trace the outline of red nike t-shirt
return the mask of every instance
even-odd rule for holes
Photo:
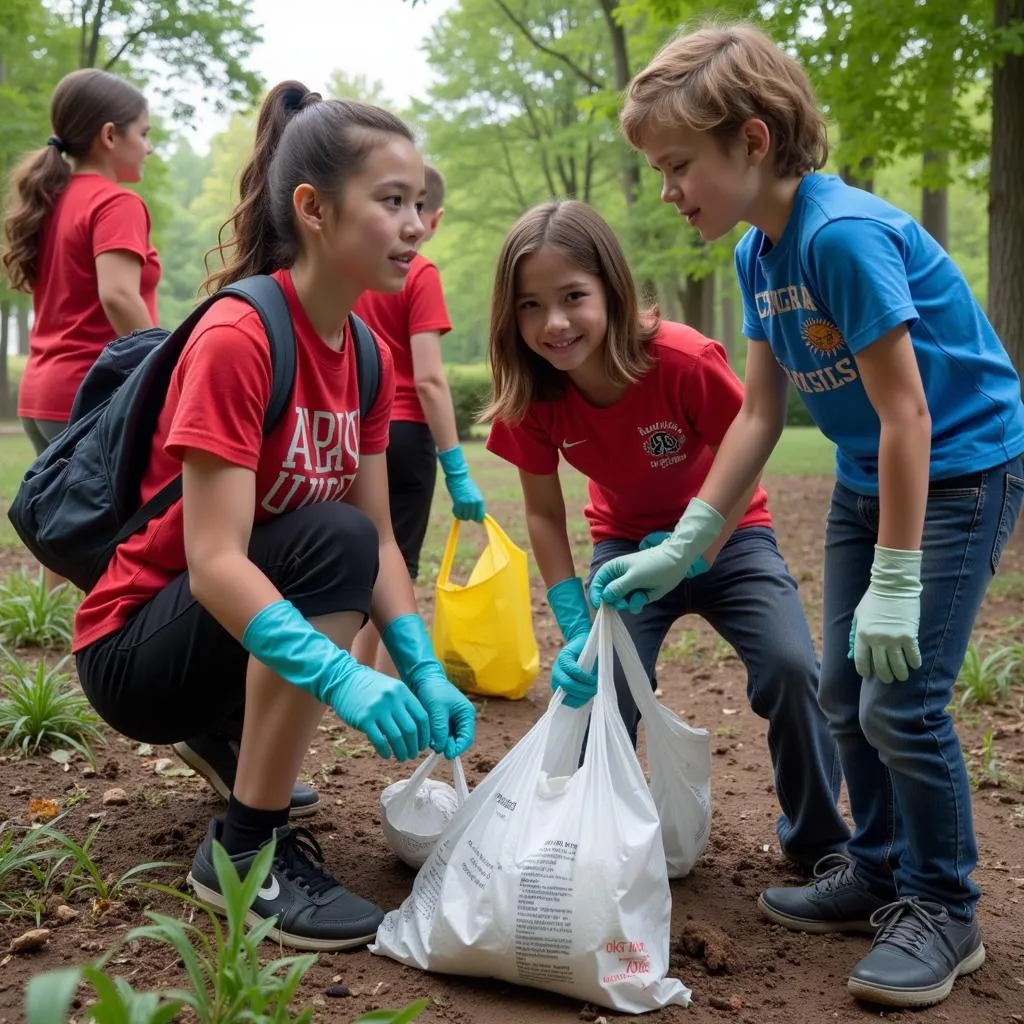
[[[742,403],[742,385],[729,366],[722,345],[681,324],[663,322],[649,349],[656,365],[612,406],[601,408],[589,404],[570,382],[560,399],[532,403],[523,421],[514,425],[498,421],[492,425],[487,448],[528,473],[545,475],[557,472],[559,453],[589,480],[589,502],[584,510],[594,543],[611,538],[639,541],[650,532],[672,529],[703,483],[714,458],[713,447],[719,445]],[[739,526],[772,525],[765,490],[759,486]]]
[[[161,270],[156,250],[150,243],[150,217],[141,197],[97,173],[73,174],[44,226],[33,298],[34,319],[29,341],[29,357],[19,387],[18,416],[55,421],[67,421],[79,384],[106,344],[118,337],[99,299],[96,257],[105,252],[126,251],[138,257],[141,263],[140,293],[154,324],[158,321],[156,292]]]
[[[175,369],[153,441],[150,465],[142,483],[142,501],[148,500],[182,471],[182,460],[187,449],[203,450],[256,473],[255,524],[313,503],[343,500],[357,473],[361,455],[382,453],[387,447],[394,380],[392,362],[386,346],[380,344],[382,369],[379,393],[367,422],[360,423],[357,369],[347,328],[342,352],[334,351],[318,336],[301,305],[287,270],[272,275],[284,286],[296,334],[297,364],[291,403],[273,433],[264,441],[261,428],[271,392],[272,372],[269,341],[257,313],[243,299],[225,298],[213,305],[200,320]],[[79,650],[122,627],[132,613],[151,599],[186,568],[181,500],[118,547],[105,573],[81,603],[75,619],[74,650]]]
[[[447,311],[439,274],[436,265],[418,253],[412,260],[410,271],[401,290],[396,293],[364,292],[356,302],[354,310],[386,344],[391,351],[395,370],[395,398],[392,410],[392,421],[426,423],[426,418],[416,389],[410,341],[415,334],[436,331],[443,336],[450,331],[452,326]]]

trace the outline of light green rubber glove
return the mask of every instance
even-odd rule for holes
[[[642,551],[612,559],[600,568],[591,583],[590,598],[595,607],[603,601],[620,610],[636,614],[648,603],[659,600],[680,584],[693,564],[720,534],[725,522],[721,514],[702,500],[693,497],[670,536],[659,545]]]
[[[646,535],[641,541],[637,550],[643,551],[659,545],[672,535],[667,531],[657,531]],[[692,579],[709,571],[710,567],[702,554],[694,562],[685,574],[685,579]]]
[[[907,680],[911,671],[920,667],[922,663],[918,642],[920,608],[922,552],[888,549],[876,545],[869,586],[854,612],[850,637],[850,654],[861,677],[866,678],[874,674],[884,683]]]

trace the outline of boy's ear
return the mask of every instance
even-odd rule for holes
[[[745,147],[747,158],[752,164],[759,164],[766,160],[771,150],[771,131],[765,122],[758,118],[750,118],[741,126],[740,137]]]
[[[442,207],[431,213],[429,219],[429,224],[428,228],[432,233],[437,230],[439,223],[444,213],[444,208]]]

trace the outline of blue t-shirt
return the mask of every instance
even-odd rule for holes
[[[932,421],[930,479],[937,480],[991,468],[1024,452],[1024,416],[1020,380],[1006,352],[953,260],[911,216],[872,194],[850,187],[834,176],[811,174],[802,180],[784,234],[774,248],[761,230],[751,228],[736,246],[735,263],[744,301],[744,333],[752,340],[767,341],[822,432],[836,444],[837,479],[858,493],[877,496],[880,423],[861,381],[854,355],[889,331],[905,323],[912,339]]]

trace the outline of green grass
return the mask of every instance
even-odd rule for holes
[[[816,427],[787,427],[767,466],[765,476],[769,483],[772,476],[832,476],[834,472],[835,447]]]
[[[5,427],[18,427],[18,433],[0,434],[0,513],[0,546],[20,546],[20,542],[6,515],[11,499],[17,490],[23,475],[33,459],[33,450],[27,438],[20,430],[20,424],[15,421],[1,424]]]

